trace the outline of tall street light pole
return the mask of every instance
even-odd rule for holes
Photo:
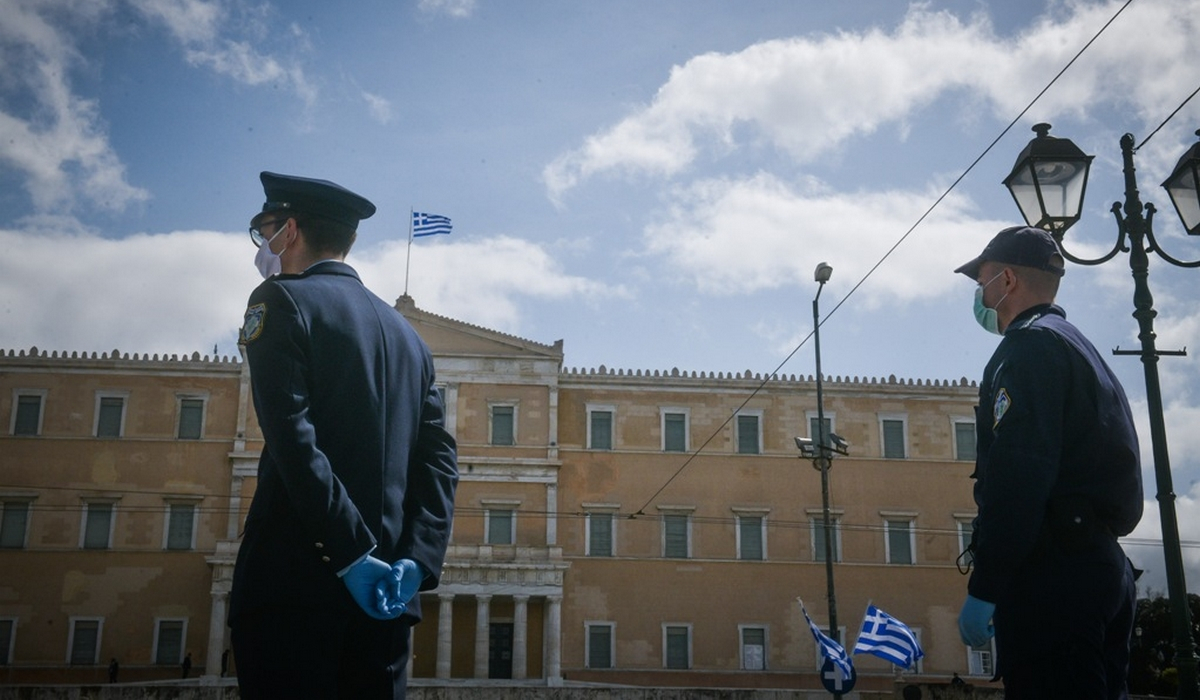
[[[821,474],[823,528],[829,624],[829,636],[834,639],[839,639],[837,632],[836,600],[833,571],[833,553],[829,496],[829,470],[831,466],[831,458],[823,408],[822,377],[819,332],[820,325],[819,310],[819,298],[825,283],[831,278],[832,267],[822,261],[815,270],[814,278],[818,285],[818,290],[812,304],[814,335],[817,405],[817,437],[819,445],[816,462]]]
[[[814,467],[821,472],[823,541],[826,576],[828,612],[828,636],[839,642],[833,567],[834,553],[829,494],[829,471],[832,465],[833,453],[848,455],[848,442],[827,429],[823,409],[823,383],[820,354],[820,335],[819,298],[825,284],[831,277],[833,267],[822,261],[814,271],[814,279],[818,284],[818,291],[812,302],[813,313],[817,404],[817,425],[813,438],[807,439],[798,436],[795,441],[803,457],[812,458]],[[841,693],[834,693],[835,698],[841,697]]]
[[[1005,182],[1030,226],[1045,228],[1055,238],[1065,259],[1081,265],[1098,265],[1125,251],[1130,253],[1129,263],[1135,285],[1133,315],[1139,326],[1140,351],[1113,351],[1118,355],[1140,355],[1144,368],[1156,484],[1163,538],[1163,546],[1179,685],[1178,699],[1200,700],[1200,686],[1181,552],[1158,369],[1159,356],[1184,355],[1186,351],[1159,351],[1155,343],[1153,298],[1148,285],[1149,251],[1176,267],[1200,268],[1200,260],[1184,262],[1167,254],[1155,238],[1152,227],[1155,206],[1140,200],[1133,159],[1134,141],[1132,134],[1125,134],[1120,141],[1124,165],[1125,203],[1115,202],[1111,210],[1118,224],[1117,240],[1111,251],[1098,259],[1081,259],[1068,252],[1062,243],[1065,231],[1079,219],[1091,159],[1069,140],[1049,136],[1050,124],[1037,124],[1034,129],[1038,136],[1027,145]],[[1196,144],[1181,158],[1171,176],[1164,183],[1189,235],[1200,235],[1200,144]]]

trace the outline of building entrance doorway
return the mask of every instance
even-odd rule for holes
[[[513,668],[512,659],[514,627],[513,623],[490,623],[489,628],[489,654],[488,677],[498,679],[511,679]]]

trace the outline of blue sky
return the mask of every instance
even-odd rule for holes
[[[823,297],[822,365],[829,375],[975,380],[997,340],[973,324],[971,283],[951,271],[1020,216],[1001,181],[1041,120],[1095,156],[1084,218],[1066,236],[1074,253],[1098,256],[1116,239],[1109,205],[1122,196],[1118,140],[1125,131],[1144,139],[1200,84],[1199,0],[1136,0],[892,255],[883,257],[954,180],[1124,3],[1099,0],[923,3],[672,0],[589,3],[452,0],[275,3],[240,0],[0,0],[0,349],[232,354],[246,298],[258,281],[246,225],[263,201],[257,173],[267,170],[332,179],[374,200],[380,213],[364,223],[350,261],[379,296],[392,301],[404,291],[409,209],[452,216],[454,233],[415,242],[407,289],[423,309],[546,343],[564,339],[567,366],[636,369],[813,373],[812,349],[807,344],[783,363],[811,331],[812,271],[823,260],[835,268]],[[1159,348],[1190,350],[1160,363],[1182,536],[1200,543],[1200,309],[1195,302],[1200,273],[1151,262]],[[1101,350],[1138,348],[1127,258],[1095,268],[1070,267],[1059,301]],[[1160,206],[1155,228],[1170,254],[1200,258],[1200,239],[1185,236],[1160,184],[1200,128],[1200,99],[1186,105],[1136,156],[1143,198]],[[1141,423],[1148,511],[1136,538],[1158,539],[1144,382],[1137,358],[1113,357]],[[1153,547],[1129,546],[1153,588],[1166,589]],[[1188,547],[1189,590],[1200,591],[1200,548]]]

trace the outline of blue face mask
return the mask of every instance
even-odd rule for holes
[[[989,332],[997,335],[1001,334],[998,323],[998,316],[996,308],[989,308],[984,305],[983,298],[986,287],[1003,275],[1003,271],[995,276],[986,283],[977,286],[974,299],[974,315],[979,325]],[[996,307],[1006,299],[1008,295],[1006,294],[996,303]]]

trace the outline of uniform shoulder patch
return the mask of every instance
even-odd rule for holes
[[[248,343],[254,341],[261,333],[265,325],[266,303],[260,303],[251,306],[245,311],[244,322],[240,332],[242,343]]]
[[[993,416],[994,420],[993,429],[996,428],[1006,412],[1012,405],[1012,401],[1005,388],[1001,387],[995,395],[993,410]]]

